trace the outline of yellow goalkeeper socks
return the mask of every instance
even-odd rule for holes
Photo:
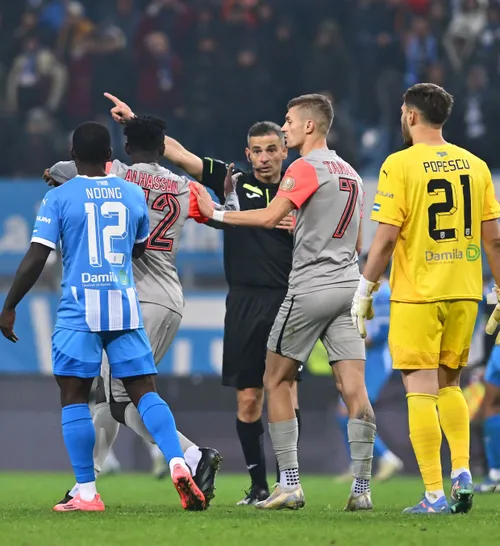
[[[425,486],[426,492],[441,492],[443,489],[443,482],[440,455],[440,450],[442,439],[441,428],[439,422],[437,410],[437,405],[438,397],[430,394],[409,393],[407,396],[410,438],[419,467]]]
[[[451,386],[439,390],[438,404],[439,418],[442,429],[447,439],[450,448],[452,465],[452,472],[460,470],[469,469],[470,447],[470,422],[468,406],[460,387],[456,386]]]

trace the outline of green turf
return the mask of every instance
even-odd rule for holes
[[[298,512],[262,512],[250,507],[236,507],[234,503],[242,497],[247,480],[244,476],[221,475],[218,481],[217,496],[212,507],[204,513],[188,513],[181,510],[177,496],[169,481],[157,482],[147,475],[124,475],[102,478],[98,484],[100,492],[107,506],[105,513],[51,513],[51,507],[71,484],[71,476],[62,474],[0,474],[0,545],[13,546],[156,546],[161,545],[184,546],[234,546],[301,545],[405,546],[429,544],[450,545],[479,545],[500,544],[500,495],[476,496],[474,509],[468,516],[401,516],[400,509],[419,500],[421,485],[418,479],[399,479],[373,488],[374,513],[343,513],[342,508],[347,496],[348,486],[335,484],[329,477],[303,477],[307,503],[306,508]]]

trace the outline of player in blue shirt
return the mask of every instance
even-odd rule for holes
[[[365,377],[365,381],[369,399],[372,405],[376,404],[384,387],[392,375],[392,366],[388,346],[389,319],[390,309],[390,290],[388,281],[386,277],[381,279],[380,290],[374,294],[373,303],[375,318],[367,323]],[[385,481],[401,470],[403,466],[402,460],[389,450],[377,433],[374,445],[374,457],[378,459],[378,470],[374,480]],[[337,417],[339,425],[343,432],[346,446],[349,453],[349,447],[347,435],[348,416],[346,406],[340,401]],[[340,477],[340,481],[353,479],[351,472]]]
[[[500,345],[495,344],[492,349],[487,363],[484,378],[484,382],[485,390],[481,408],[483,420],[483,437],[488,469],[488,475],[484,481],[475,487],[476,493],[491,493],[495,492],[500,493]],[[489,316],[486,306],[495,306],[498,300],[496,293],[492,293],[493,287],[491,281],[488,286],[488,290],[480,307],[480,311]]]
[[[4,336],[16,343],[17,338],[14,332],[15,308],[36,282],[50,253],[60,241],[63,263],[62,293],[52,340],[53,372],[61,391],[63,437],[79,487],[79,493],[68,503],[54,506],[55,511],[104,511],[104,505],[96,490],[93,459],[95,432],[88,403],[93,379],[100,374],[102,351],[106,352],[113,376],[122,380],[145,425],[169,463],[173,482],[179,494],[184,509],[195,510],[205,508],[205,499],[195,484],[184,460],[173,416],[168,406],[155,391],[154,375],[157,373],[150,344],[143,328],[142,317],[132,273],[132,257],[140,257],[144,251],[149,233],[149,215],[142,189],[113,175],[106,175],[105,165],[112,154],[109,131],[101,124],[91,122],[80,125],[74,132],[72,153],[79,175],[65,184],[48,192],[43,200],[36,220],[30,247],[19,267],[0,316],[0,328]]]

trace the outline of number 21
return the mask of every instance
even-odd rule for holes
[[[445,195],[445,201],[430,205],[428,209],[428,228],[429,236],[437,242],[441,242],[453,240],[458,240],[458,232],[457,228],[438,229],[438,216],[451,216],[457,212],[457,202],[455,186],[446,179],[431,179],[426,187],[429,195],[438,195],[438,191],[444,191]],[[472,214],[471,191],[471,180],[469,175],[464,174],[460,176],[460,182],[462,187],[464,204],[464,236],[468,239],[472,239]]]

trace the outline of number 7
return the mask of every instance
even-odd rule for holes
[[[332,238],[342,238],[351,220],[354,213],[357,202],[358,194],[359,191],[357,181],[345,178],[339,178],[339,190],[345,192],[349,192],[348,199],[340,220],[334,233]]]

